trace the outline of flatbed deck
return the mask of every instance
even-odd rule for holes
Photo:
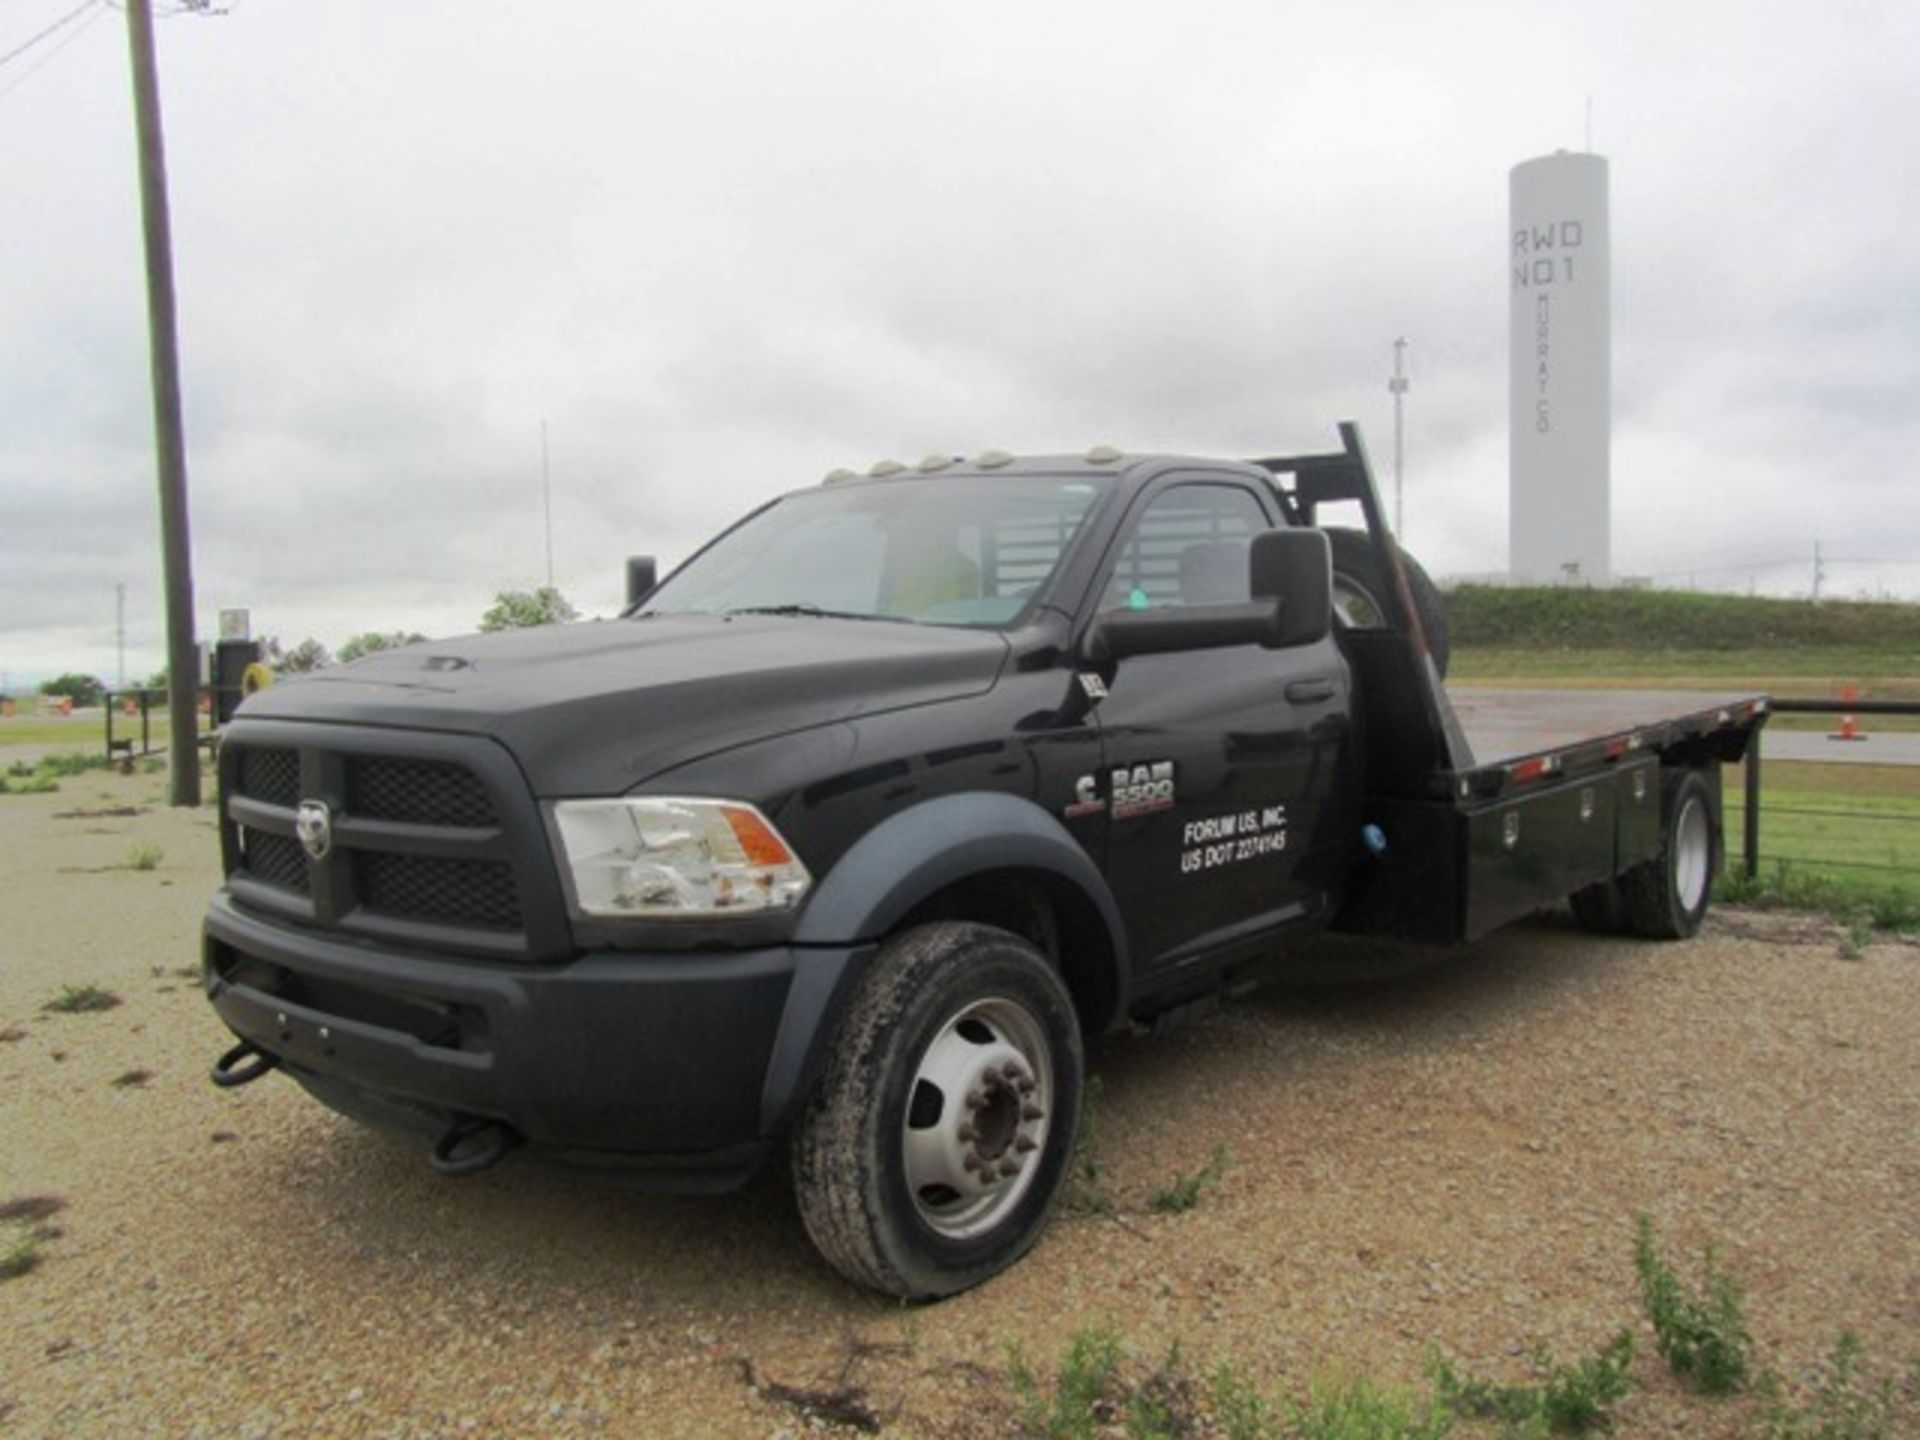
[[[1600,768],[1634,752],[1663,749],[1682,740],[1750,728],[1770,711],[1766,696],[1702,691],[1576,690],[1507,689],[1462,685],[1445,691],[1470,753],[1452,776],[1459,794],[1483,797],[1501,793],[1513,784]]]

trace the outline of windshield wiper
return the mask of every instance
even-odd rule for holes
[[[868,613],[839,611],[803,603],[788,603],[784,604],[736,607],[723,612],[725,616],[744,615],[765,615],[862,620],[897,621],[905,618]]]

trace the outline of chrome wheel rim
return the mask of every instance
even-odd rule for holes
[[[993,1228],[1015,1208],[1031,1188],[1050,1134],[1055,1084],[1045,1033],[1039,1021],[1019,1002],[997,997],[971,1002],[940,1025],[916,1064],[901,1132],[905,1179],[918,1217],[935,1232],[950,1239],[967,1239]]]
[[[1673,872],[1676,895],[1683,909],[1689,913],[1699,908],[1705,897],[1710,877],[1712,850],[1710,822],[1705,805],[1696,797],[1690,797],[1683,806],[1675,828]]]

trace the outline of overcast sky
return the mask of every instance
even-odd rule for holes
[[[470,630],[496,590],[544,582],[540,430],[550,430],[555,579],[590,614],[618,606],[625,554],[681,558],[705,535],[765,496],[885,456],[1118,446],[1234,455],[1331,446],[1336,419],[1358,418],[1389,469],[1391,341],[1411,340],[1406,540],[1437,574],[1500,570],[1506,562],[1506,204],[1511,165],[1587,139],[1612,162],[1615,331],[1614,564],[1622,572],[1805,592],[1818,539],[1832,589],[1920,591],[1920,253],[1910,224],[1920,190],[1920,5],[1836,3],[1350,4],[730,3],[238,0],[225,15],[177,14],[158,25],[184,354],[197,598],[204,635],[221,607],[251,608],[255,633],[337,644],[364,629]],[[115,679],[114,585],[127,584],[130,678],[160,665],[164,633],[125,17],[101,4],[0,65],[0,666],[15,679],[78,667]],[[78,0],[0,0],[0,56],[74,12]]]

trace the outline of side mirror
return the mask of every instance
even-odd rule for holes
[[[1247,644],[1275,647],[1282,630],[1281,602],[1272,597],[1237,603],[1190,606],[1151,610],[1114,610],[1098,615],[1084,645],[1087,658],[1097,664],[1133,655],[1218,648]]]
[[[1255,597],[1279,603],[1278,635],[1268,643],[1271,648],[1295,647],[1318,642],[1330,632],[1332,613],[1332,565],[1329,541],[1324,532],[1314,529],[1285,528],[1266,531],[1253,537],[1250,549],[1250,591]]]
[[[631,608],[645,598],[657,585],[657,564],[654,556],[629,556],[626,562],[626,585],[627,607]]]

